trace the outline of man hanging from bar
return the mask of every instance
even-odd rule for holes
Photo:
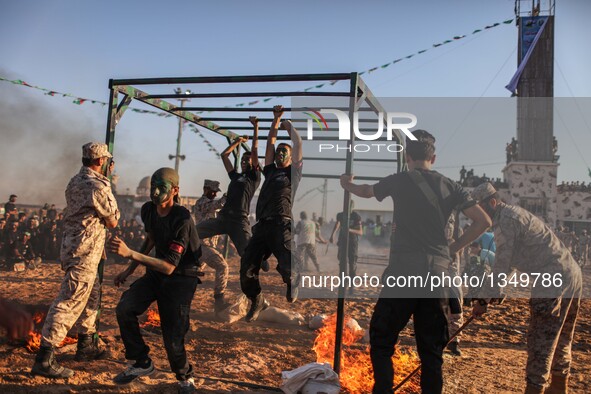
[[[284,111],[281,105],[274,107],[273,112],[274,116],[268,136],[265,157],[265,165],[263,172],[265,178],[256,206],[257,223],[253,228],[253,234],[241,259],[240,279],[242,292],[251,300],[251,306],[245,318],[248,322],[256,320],[260,312],[268,306],[262,294],[259,279],[259,271],[264,260],[272,254],[276,257],[278,263],[277,269],[287,287],[286,298],[289,302],[293,302],[297,299],[299,276],[299,260],[293,246],[292,229],[292,201],[302,176],[302,142],[298,133],[289,120],[280,121]],[[275,150],[275,144],[279,126],[287,132],[293,144],[280,143]]]
[[[151,180],[150,200],[141,207],[141,216],[146,232],[146,239],[140,252],[130,250],[122,240],[116,237],[109,243],[109,250],[132,261],[126,270],[122,271],[114,280],[116,286],[122,285],[140,264],[146,267],[145,274],[134,282],[123,294],[116,309],[117,319],[125,349],[125,358],[135,362],[113,379],[118,384],[129,383],[141,376],[151,375],[155,369],[149,354],[149,349],[142,337],[137,317],[145,312],[152,303],[156,300],[162,324],[162,335],[170,366],[179,382],[179,393],[191,393],[195,391],[194,381],[192,377],[193,369],[187,358],[185,347],[185,336],[188,331],[190,322],[189,313],[196,288],[199,283],[200,269],[201,246],[194,223],[188,210],[179,204],[179,177],[176,171],[170,168],[161,168],[152,175]],[[154,258],[148,255],[154,247],[156,252]]]
[[[245,152],[241,159],[241,170],[240,174],[228,157],[239,145],[248,141],[248,136],[237,137],[221,154],[224,166],[230,179],[230,183],[228,187],[227,197],[223,206],[216,217],[208,218],[202,221],[197,221],[197,229],[200,239],[204,240],[222,234],[227,234],[234,244],[239,255],[243,256],[247,244],[251,237],[251,228],[248,217],[253,196],[260,183],[261,177],[261,171],[258,159],[258,120],[255,116],[249,118],[254,127],[251,152]],[[215,309],[216,313],[224,309],[226,305],[223,294],[221,296],[215,295]]]

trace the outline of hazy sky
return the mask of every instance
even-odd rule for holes
[[[297,2],[231,1],[202,2],[194,1],[3,1],[0,16],[0,76],[91,99],[108,101],[108,79],[117,78],[341,72],[361,71],[425,49],[430,51],[362,77],[377,97],[510,97],[505,87],[516,69],[517,29],[514,24],[500,26],[472,35],[473,30],[514,17],[512,0],[394,1],[301,1]],[[80,145],[90,139],[104,141],[107,107],[86,103],[80,106],[72,104],[72,98],[51,97],[32,89],[0,81],[0,126],[1,146],[0,201],[15,191],[23,202],[62,201],[66,182],[80,167]],[[115,151],[121,191],[134,191],[140,178],[163,166],[174,166],[167,156],[175,152],[177,120],[127,112],[118,126]],[[556,7],[555,97],[591,97],[591,54],[589,50],[591,2],[580,0],[558,0]],[[455,179],[462,164],[493,177],[500,177],[505,158],[504,147],[516,130],[500,130],[498,134],[468,135],[469,114],[452,129],[435,130],[439,144],[438,169]],[[587,174],[591,141],[590,100],[581,99],[573,102],[576,109],[568,113],[576,126],[555,125],[560,157],[559,180],[591,180]],[[216,178],[228,184],[221,163],[192,131],[185,129],[181,152],[188,157],[181,165],[181,192],[187,195],[199,195],[204,178]],[[464,33],[467,37],[436,49],[431,45]],[[213,134],[207,138],[221,152],[227,141]],[[302,194],[320,184],[321,180],[308,180],[299,188]],[[221,105],[236,104],[243,99],[216,102]],[[318,205],[321,199],[310,197],[309,205]],[[169,93],[177,86],[168,86],[158,91]],[[198,92],[202,87],[180,86]],[[382,166],[375,171],[390,172]],[[135,108],[150,109],[134,103]]]

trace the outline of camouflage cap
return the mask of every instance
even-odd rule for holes
[[[94,142],[86,143],[82,148],[83,154],[83,158],[88,159],[96,159],[104,157],[113,158],[112,154],[108,150],[107,144],[103,144]]]
[[[176,170],[167,167],[158,169],[152,176],[151,179],[155,181],[163,181],[170,182],[174,186],[179,186],[179,176]]]
[[[495,188],[493,187],[491,183],[487,182],[486,182],[474,188],[472,192],[472,197],[475,201],[480,202],[491,196],[497,192]]]
[[[204,182],[204,188],[208,188],[213,191],[220,192],[221,192],[220,186],[220,182],[218,181],[217,181],[206,179]]]

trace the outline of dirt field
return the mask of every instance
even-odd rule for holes
[[[283,326],[272,323],[238,321],[231,325],[217,322],[213,313],[212,281],[214,273],[209,270],[203,285],[199,287],[193,303],[191,329],[187,337],[187,348],[192,362],[198,375],[259,384],[276,387],[281,383],[281,371],[293,369],[316,360],[312,347],[316,334],[306,326]],[[0,392],[5,393],[32,393],[119,392],[128,393],[143,392],[176,393],[175,379],[169,369],[161,339],[157,330],[146,331],[146,340],[152,349],[151,354],[158,369],[156,373],[128,386],[115,386],[111,379],[125,367],[123,348],[115,318],[114,309],[124,289],[112,286],[112,279],[124,266],[108,264],[106,268],[103,306],[102,337],[110,346],[114,358],[90,363],[74,362],[75,344],[60,349],[58,358],[62,363],[76,371],[75,376],[66,381],[53,381],[39,377],[32,378],[29,373],[34,357],[22,344],[10,344],[0,337]],[[524,392],[525,336],[529,312],[526,300],[509,300],[503,305],[494,307],[484,320],[474,322],[466,330],[462,340],[463,356],[459,358],[445,355],[445,393],[481,393]],[[62,273],[57,263],[45,263],[40,269],[20,273],[0,272],[0,284],[3,296],[24,303],[31,312],[45,311],[57,293]],[[591,304],[588,285],[586,289],[587,299],[583,300],[573,346],[573,367],[570,387],[573,393],[589,392],[589,380],[591,376]],[[336,311],[336,300],[302,300],[291,306],[284,299],[284,288],[277,273],[272,270],[262,275],[264,292],[274,306],[299,312],[307,318],[320,313],[332,313]],[[214,380],[205,380],[198,391],[202,393],[222,393],[269,392]],[[346,302],[346,314],[357,319],[363,328],[367,328],[373,305],[372,299]],[[231,263],[230,293],[234,298],[240,294],[237,271],[237,262],[235,258]],[[402,343],[412,343],[411,329],[406,329],[401,339]],[[588,267],[585,271],[586,284],[590,283],[591,271]]]

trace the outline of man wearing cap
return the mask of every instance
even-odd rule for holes
[[[83,146],[82,169],[70,180],[65,193],[67,206],[65,210],[64,225],[64,234],[60,252],[62,268],[65,272],[59,293],[49,309],[42,331],[41,346],[32,369],[32,374],[55,378],[66,378],[73,375],[73,371],[58,365],[54,358],[54,347],[58,346],[75,323],[78,328],[78,346],[75,360],[88,361],[106,356],[106,350],[94,336],[96,331],[95,322],[99,305],[100,284],[97,274],[99,262],[103,253],[106,234],[105,228],[116,228],[120,215],[116,201],[111,191],[109,179],[101,173],[111,156],[105,144],[89,143]]]
[[[229,270],[228,265],[222,254],[218,250],[219,234],[202,240],[202,261],[210,267],[215,270],[214,291],[214,309],[217,314],[230,305],[225,300],[225,292],[227,285]],[[227,198],[225,194],[220,198],[216,200],[217,193],[221,191],[218,181],[206,179],[204,182],[203,194],[193,207],[193,214],[197,225],[211,219],[215,219],[219,210],[224,206]]]
[[[161,321],[162,335],[170,366],[179,382],[179,393],[191,393],[195,391],[194,381],[192,377],[193,369],[188,360],[185,347],[185,336],[189,328],[191,303],[201,275],[200,268],[201,244],[189,211],[179,204],[179,176],[173,168],[160,168],[151,177],[150,200],[141,207],[141,217],[145,228],[146,238],[139,253],[129,249],[123,240],[116,237],[109,243],[109,250],[132,261],[126,270],[122,271],[114,280],[116,286],[123,284],[140,264],[146,267],[145,274],[134,282],[123,294],[116,309],[117,319],[125,349],[125,358],[135,362],[113,379],[118,384],[129,383],[139,377],[148,375],[154,372],[154,365],[149,355],[149,349],[142,337],[137,317],[145,312],[152,303],[156,300]],[[155,247],[155,258],[147,255]]]
[[[251,306],[245,317],[246,321],[250,322],[256,320],[261,311],[267,307],[268,303],[263,297],[259,279],[259,272],[267,258],[272,254],[277,258],[277,270],[286,286],[286,298],[288,302],[296,302],[298,293],[300,263],[298,255],[293,244],[292,231],[292,201],[302,176],[302,141],[297,131],[288,120],[281,121],[284,110],[282,105],[276,105],[273,110],[274,117],[268,135],[263,172],[265,179],[260,192],[256,209],[257,223],[253,228],[253,234],[242,257],[240,272],[241,289],[251,302]],[[281,142],[275,150],[277,134],[279,127],[286,130],[292,142],[293,146]]]
[[[493,273],[495,279],[499,281],[499,275],[510,274],[514,269],[529,274],[532,282],[536,274],[541,276],[533,286],[530,302],[530,320],[527,337],[526,393],[543,393],[551,374],[551,385],[544,393],[565,393],[568,389],[568,379],[570,368],[572,343],[582,290],[581,270],[566,247],[542,220],[524,209],[503,203],[494,187],[489,183],[484,183],[475,188],[472,195],[493,221],[497,248]],[[478,316],[486,312],[486,304],[488,300],[480,300],[474,307],[473,315]],[[488,290],[492,298],[499,297],[502,282]]]
[[[416,140],[406,139],[406,160],[410,171],[393,174],[381,180],[376,185],[354,185],[352,175],[342,175],[340,181],[343,188],[353,194],[363,198],[375,198],[380,201],[389,196],[394,202],[394,220],[396,228],[392,238],[389,265],[384,273],[384,277],[402,277],[419,276],[425,278],[431,275],[448,275],[452,256],[480,235],[491,223],[486,215],[459,184],[430,169],[435,161],[435,138],[425,130],[413,131]],[[370,353],[375,379],[373,394],[393,393],[394,370],[391,359],[400,333],[412,316],[414,320],[417,348],[421,363],[421,392],[426,393],[441,393],[443,385],[443,351],[449,337],[447,318],[449,307],[449,290],[441,287],[427,293],[418,286],[403,288],[389,287],[385,285],[375,306],[370,325]],[[457,239],[449,245],[445,233],[445,226],[454,208],[462,212],[473,222]]]

